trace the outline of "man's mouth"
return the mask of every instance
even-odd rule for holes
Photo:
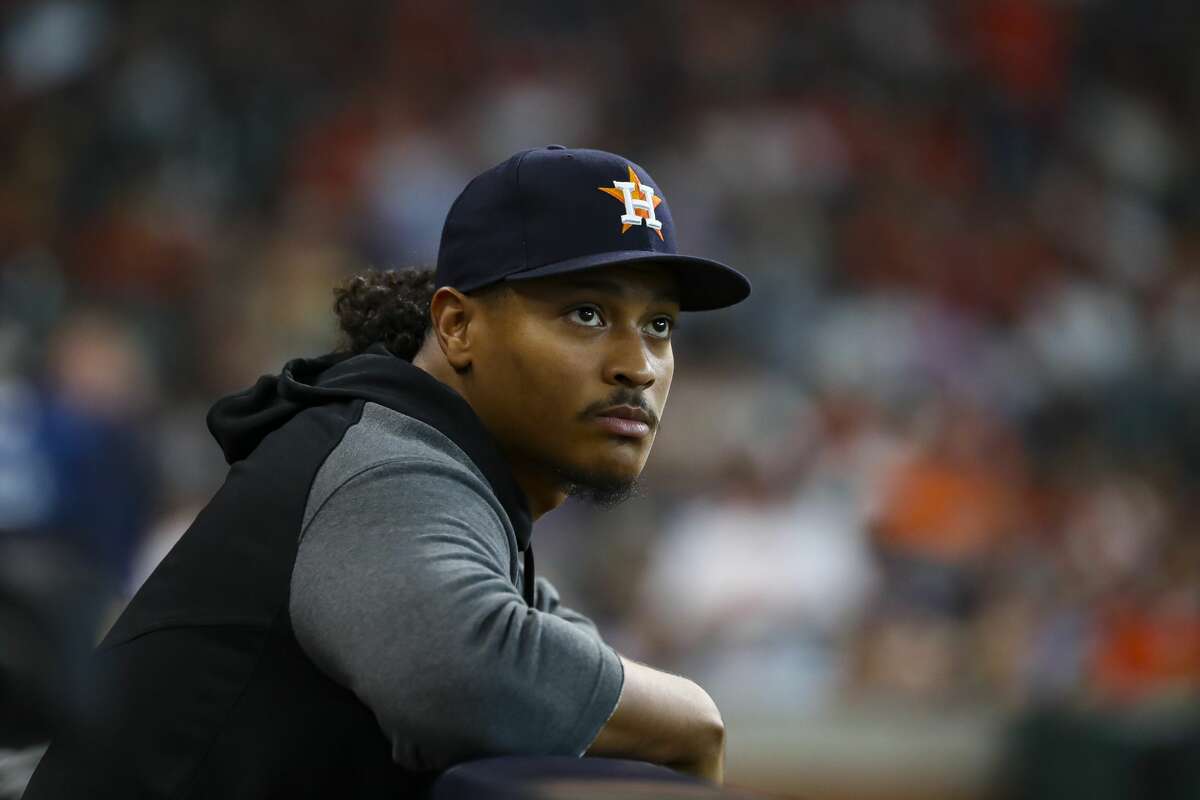
[[[606,430],[613,434],[636,439],[640,439],[649,435],[652,429],[652,419],[649,413],[638,407],[626,405],[612,407],[602,410],[595,415],[596,422]]]

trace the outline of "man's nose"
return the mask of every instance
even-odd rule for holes
[[[655,367],[656,361],[639,334],[630,335],[614,337],[612,341],[613,350],[606,362],[604,370],[604,381],[615,385],[619,384],[630,388],[645,389],[654,384],[656,378]]]

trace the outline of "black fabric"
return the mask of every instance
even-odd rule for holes
[[[321,464],[361,414],[368,399],[421,420],[449,436],[483,472],[510,516],[526,556],[526,596],[532,606],[531,520],[524,497],[493,440],[463,398],[422,371],[377,346],[365,354],[293,360],[276,376],[262,377],[253,388],[219,401],[209,413],[208,424],[232,466],[223,486],[131,602],[93,655],[90,674],[99,710],[58,732],[24,795],[27,800],[70,798],[395,798],[419,794],[433,777],[402,772],[391,760],[388,744],[371,712],[350,693],[317,670],[297,644],[288,619],[289,588],[308,491]]]
[[[528,545],[524,551],[523,594],[527,604],[533,607],[536,605],[535,572],[535,566],[532,545]]]

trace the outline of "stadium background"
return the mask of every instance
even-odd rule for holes
[[[363,2],[9,0],[0,31],[0,580],[12,608],[43,610],[0,615],[1,795],[15,796],[44,717],[69,707],[80,631],[131,593],[222,480],[225,467],[203,424],[208,405],[294,357],[332,349],[331,285],[359,268],[432,264],[445,210],[469,177],[520,148],[553,142],[619,151],[652,170],[679,221],[681,246],[740,267],[755,282],[752,300],[730,311],[685,318],[676,339],[677,377],[640,498],[608,513],[568,504],[537,525],[538,565],[624,654],[690,675],[711,691],[726,716],[730,781],[817,798],[1174,797],[1195,789],[1200,666],[1200,160],[1200,6],[1187,0],[895,0],[608,3]]]

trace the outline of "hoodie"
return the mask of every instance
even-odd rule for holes
[[[552,584],[533,575],[530,513],[497,443],[461,395],[377,344],[364,353],[292,360],[275,376],[264,376],[251,388],[217,402],[207,421],[231,468],[225,483],[126,608],[91,660],[95,696],[106,699],[89,717],[59,731],[26,791],[27,800],[88,796],[130,798],[397,797],[421,794],[441,770],[461,761],[498,754],[582,754],[617,706],[623,681],[621,661],[586,618],[562,606]]]

